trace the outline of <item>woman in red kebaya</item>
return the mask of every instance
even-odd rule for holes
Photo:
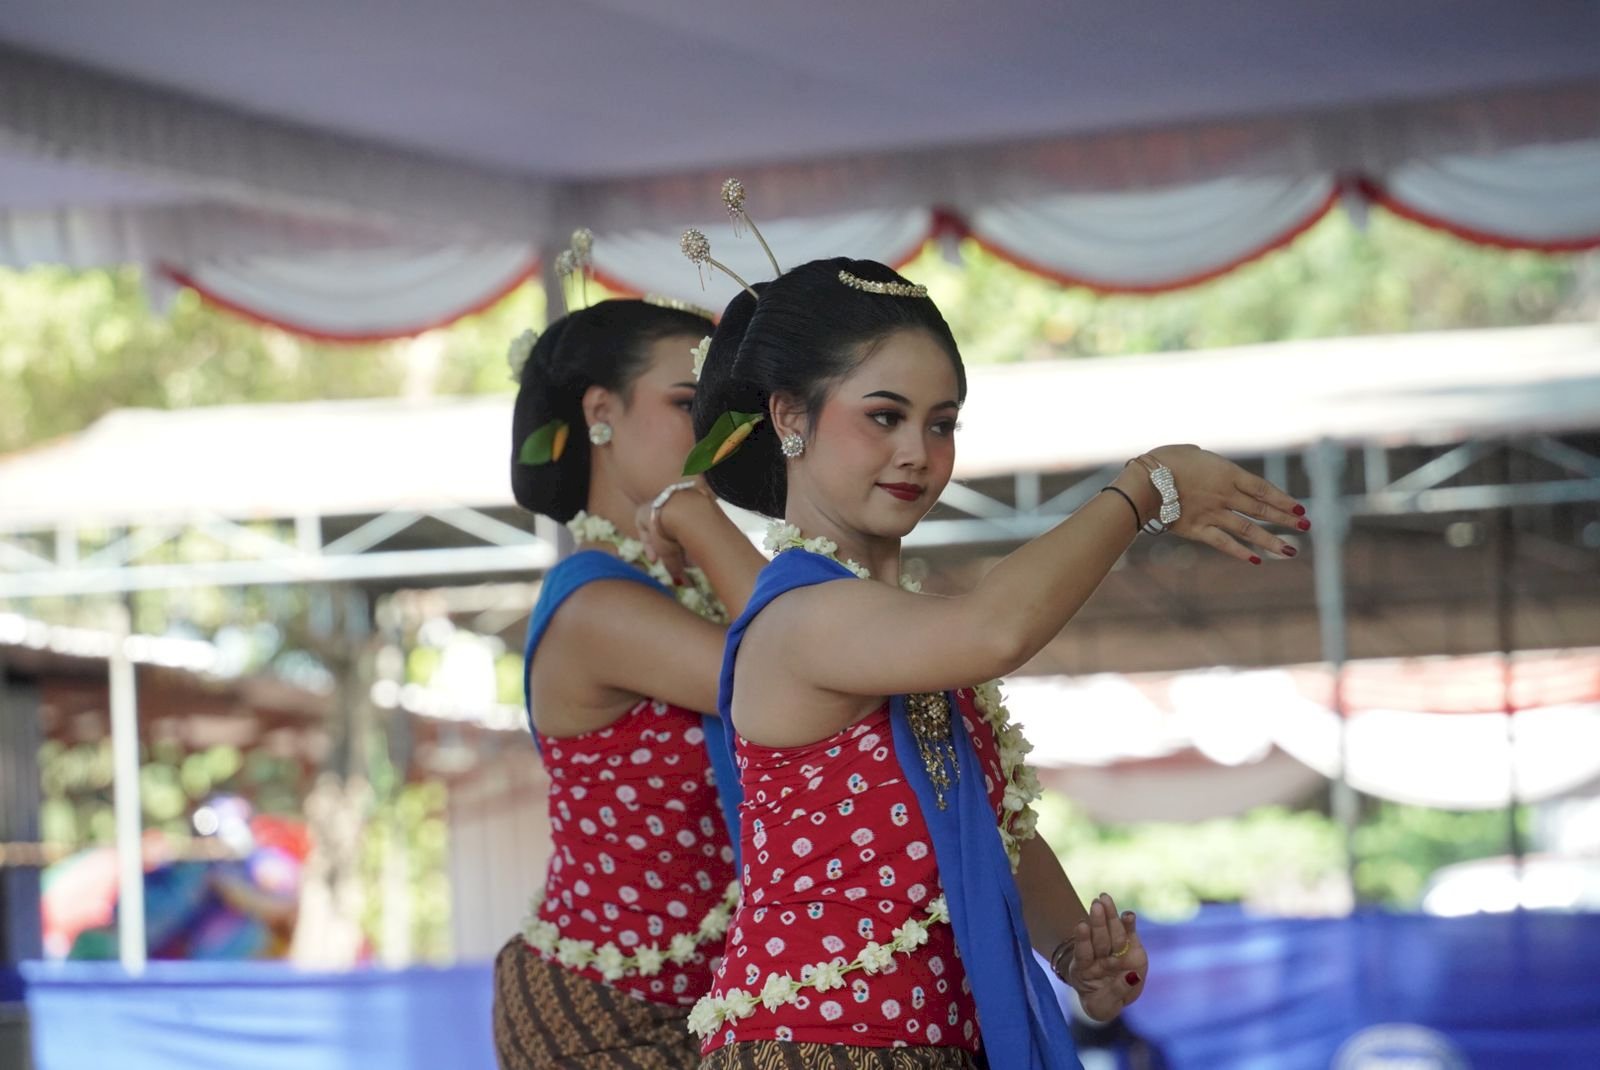
[[[1034,951],[1077,991],[1088,1014],[1107,1021],[1141,994],[1148,964],[1134,920],[1103,895],[1085,909],[1047,844],[1035,835],[1029,803],[1038,790],[993,679],[1018,669],[1066,624],[1141,531],[1171,531],[1255,565],[1263,553],[1294,555],[1262,522],[1308,527],[1292,498],[1228,461],[1192,446],[1161,446],[1129,462],[1104,492],[1050,532],[1012,552],[967,595],[939,598],[901,589],[900,543],[939,498],[952,473],[966,377],[954,339],[927,292],[879,263],[834,258],[800,266],[735,297],[714,334],[695,404],[696,433],[735,444],[706,475],[718,497],[776,519],[767,546],[777,554],[728,632],[719,702],[739,768],[743,894],[711,992],[691,1015],[711,1070],[751,1067],[989,1068],[1013,1070],[1078,1067],[1069,1032]],[[1139,422],[1143,397],[1060,399],[1064,427],[1076,405],[1117,406]],[[685,240],[691,258],[708,259],[704,241]]]
[[[684,1024],[690,1008],[708,989],[738,888],[734,881],[734,850],[718,800],[716,764],[724,755],[719,722],[694,711],[714,710],[727,610],[740,611],[764,560],[700,487],[675,481],[691,445],[697,345],[711,328],[709,319],[680,309],[608,300],[558,319],[537,342],[525,335],[512,349],[520,387],[513,416],[512,483],[517,502],[533,512],[568,522],[579,548],[545,575],[529,629],[525,668],[530,727],[550,776],[549,816],[554,848],[546,879],[525,927],[497,957],[494,1032],[503,1070],[555,1067],[601,1070],[676,1070],[698,1064],[698,1044]],[[652,532],[686,549],[703,570],[653,558],[640,540]]]

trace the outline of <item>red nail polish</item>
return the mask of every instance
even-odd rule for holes
[[[1305,507],[1297,504],[1292,511],[1295,516],[1304,516],[1306,512]]]
[[[1295,557],[1298,552],[1296,548],[1291,546],[1287,546],[1283,548],[1282,553],[1287,557]]]
[[[1262,563],[1262,559],[1258,556],[1252,555],[1249,559],[1251,564],[1258,565]]]
[[[1124,981],[1130,986],[1137,986],[1140,982],[1140,976],[1135,972],[1130,972],[1125,975]]]
[[[1302,531],[1309,531],[1312,527],[1310,520],[1303,519],[1298,522],[1298,528]]]

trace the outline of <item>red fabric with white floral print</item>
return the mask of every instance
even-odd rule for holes
[[[645,699],[608,728],[565,738],[538,737],[551,782],[548,810],[554,846],[539,917],[557,926],[563,938],[615,944],[626,954],[653,943],[665,950],[676,934],[695,935],[703,918],[722,901],[733,878],[733,854],[719,805],[700,714]],[[707,991],[720,943],[703,943],[692,960],[679,966],[668,960],[655,977],[644,977],[631,968],[622,978],[606,982],[593,965],[576,972],[643,999],[674,1005],[690,1006]]]
[[[741,807],[743,894],[711,992],[719,998],[735,987],[756,995],[774,971],[802,981],[815,963],[852,963],[870,940],[886,944],[907,920],[925,921],[927,905],[943,892],[928,832],[912,787],[904,779],[886,704],[865,720],[822,741],[798,747],[768,748],[738,738],[736,747],[745,799]],[[957,1046],[976,1051],[980,1047],[976,1009],[949,924],[929,924],[929,942],[912,952],[895,954],[892,971],[847,973],[845,986],[822,993],[805,988],[796,1001],[771,1010],[759,1004],[749,1017],[726,1023],[705,1041],[704,1053],[736,1041],[775,1040],[872,1046]],[[1004,784],[994,733],[965,690],[957,703],[983,767],[986,788],[1000,820]]]

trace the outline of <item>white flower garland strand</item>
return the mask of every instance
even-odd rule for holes
[[[895,953],[909,953],[928,941],[927,925],[949,922],[947,902],[942,894],[928,905],[925,922],[911,919],[894,932],[894,939],[886,945],[870,942],[851,963],[824,962],[806,966],[798,980],[786,975],[770,972],[759,994],[732,987],[723,997],[706,996],[697,1002],[688,1019],[689,1029],[705,1040],[724,1024],[751,1016],[759,1006],[771,1010],[795,1002],[806,987],[822,992],[845,985],[844,976],[858,969],[872,975],[889,966]],[[995,733],[1006,784],[998,832],[1014,873],[1019,866],[1021,844],[1036,835],[1037,816],[1030,806],[1042,793],[1035,772],[1025,765],[1025,756],[1033,749],[1018,725],[1012,724],[997,680],[974,689],[975,704]],[[857,562],[837,557],[838,544],[824,537],[806,539],[795,525],[774,522],[768,529],[764,546],[774,555],[794,548],[831,558],[862,579],[870,579],[870,572]],[[914,593],[920,591],[920,585],[902,578],[901,587]]]
[[[846,986],[846,975],[858,971],[874,975],[888,968],[896,954],[910,953],[929,941],[929,925],[949,922],[946,898],[941,894],[926,907],[925,920],[909,919],[893,932],[893,939],[887,943],[868,942],[854,961],[842,964],[833,960],[805,967],[799,980],[779,973],[769,973],[759,994],[734,987],[721,997],[704,996],[696,1003],[688,1018],[688,1027],[704,1041],[725,1023],[749,1017],[760,1006],[772,1011],[797,1001],[804,990],[809,988],[821,993]]]
[[[681,966],[691,960],[700,944],[715,940],[720,943],[725,935],[731,916],[740,896],[740,883],[736,880],[729,885],[723,899],[702,918],[695,935],[680,933],[673,937],[664,950],[659,944],[642,945],[630,953],[611,942],[597,946],[594,942],[562,937],[558,926],[539,917],[545,896],[542,889],[531,899],[528,918],[522,932],[525,942],[540,953],[574,969],[594,966],[606,981],[619,980],[632,970],[645,977],[657,976],[668,961]]]
[[[729,622],[728,613],[701,569],[691,566],[684,571],[690,585],[678,587],[664,566],[659,561],[651,561],[646,557],[644,544],[636,539],[623,537],[609,520],[580,510],[566,525],[576,541],[608,545],[614,548],[622,561],[640,568],[674,593],[681,605],[712,623],[724,624]]]

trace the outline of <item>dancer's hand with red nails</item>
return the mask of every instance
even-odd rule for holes
[[[1202,543],[1248,563],[1260,565],[1262,553],[1292,559],[1298,550],[1262,525],[1271,525],[1303,532],[1311,529],[1303,507],[1276,485],[1222,457],[1192,445],[1168,445],[1142,455],[1154,463],[1168,467],[1174,478],[1182,516],[1169,528],[1173,534]],[[1158,513],[1161,501],[1146,467],[1135,460],[1112,482],[1135,500],[1140,515],[1147,520]]]
[[[711,506],[709,512],[717,508],[703,480],[699,479],[670,496],[658,507],[652,502],[638,506],[635,521],[640,540],[645,546],[648,559],[661,563],[676,584],[685,583],[685,570],[688,565],[687,554],[678,535],[672,530],[672,521],[684,519],[680,514],[691,504],[695,507]]]
[[[1131,911],[1119,914],[1111,895],[1103,893],[1091,903],[1088,921],[1077,924],[1066,980],[1078,994],[1085,1013],[1098,1022],[1111,1021],[1143,993],[1148,967],[1148,956],[1137,931],[1135,915]]]

